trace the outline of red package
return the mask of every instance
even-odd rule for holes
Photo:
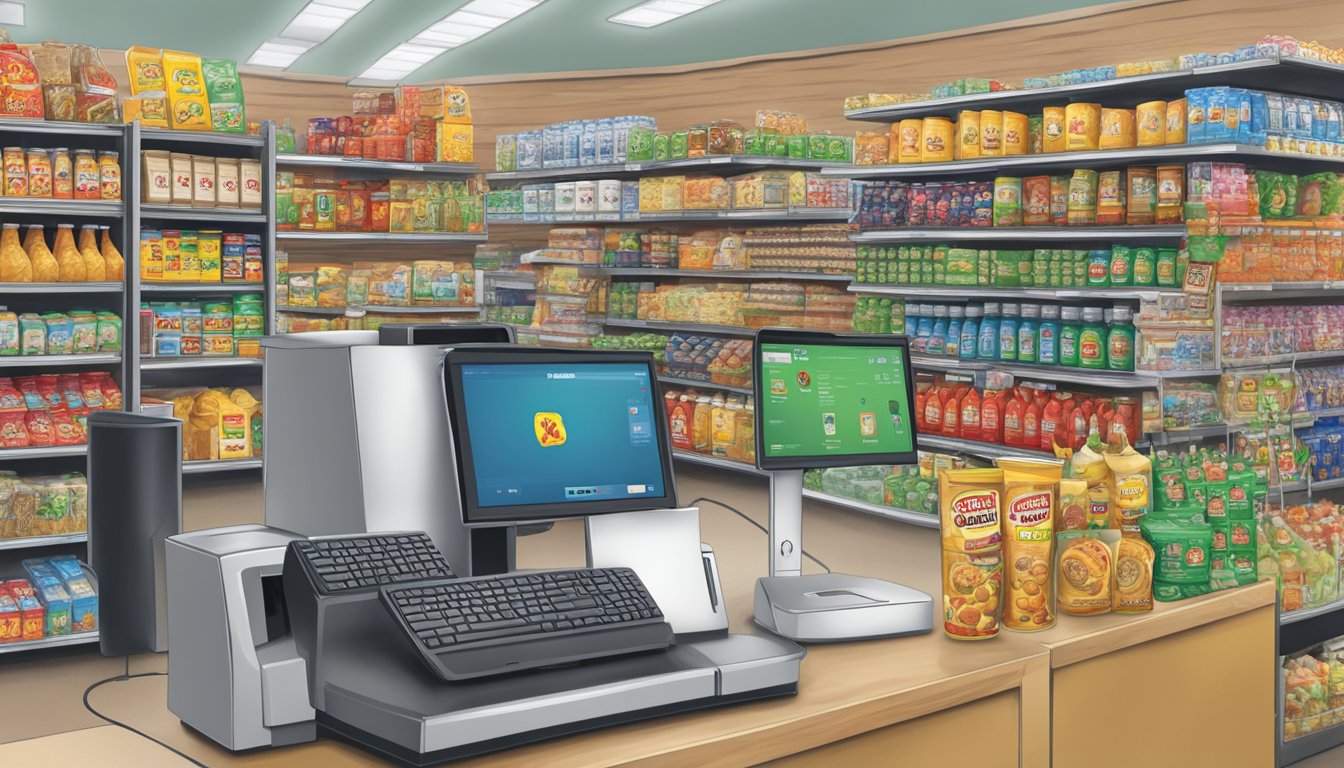
[[[0,413],[0,448],[23,448],[30,447],[30,440],[25,423],[25,413],[17,412]]]
[[[38,387],[38,378],[33,376],[28,376],[15,379],[15,383],[23,397],[25,405],[29,410],[45,408],[46,403]]]
[[[65,406],[70,409],[80,409],[85,407],[79,377],[73,374],[60,375],[58,382],[58,389],[64,401]]]
[[[83,445],[86,441],[83,429],[75,419],[72,413],[66,409],[61,409],[50,412],[55,434],[54,444],[60,446]]]
[[[121,119],[116,95],[99,93],[80,89],[76,89],[76,118],[78,122],[105,124],[119,123]]]
[[[99,377],[99,385],[103,395],[105,409],[110,410],[121,410],[123,406],[123,398],[122,393],[116,382],[112,377],[110,373],[104,372],[94,374]]]
[[[101,410],[106,408],[105,402],[98,379],[98,374],[86,372],[78,374],[81,393],[86,407],[92,410]]]
[[[50,414],[44,409],[40,408],[26,412],[25,426],[28,434],[30,447],[47,447],[55,445],[55,437],[54,426]]]
[[[21,621],[21,639],[25,641],[42,639],[44,635],[44,610],[31,584],[25,579],[17,579],[4,582],[3,587],[17,603],[20,611]]]
[[[62,408],[64,404],[59,391],[56,376],[48,374],[36,377],[38,390],[48,408]]]
[[[0,378],[0,412],[25,412],[27,408],[22,394],[10,377]]]
[[[0,644],[19,641],[22,637],[21,615],[16,601],[8,592],[0,588]]]

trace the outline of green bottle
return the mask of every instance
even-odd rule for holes
[[[1117,306],[1113,309],[1108,332],[1107,345],[1108,368],[1114,371],[1134,371],[1134,362],[1135,331],[1132,322],[1132,312],[1129,307]]]
[[[1177,249],[1171,248],[1163,248],[1157,250],[1156,279],[1156,285],[1163,287],[1173,287],[1177,285],[1176,277],[1177,269]]]
[[[1134,272],[1134,253],[1129,247],[1116,245],[1112,248],[1110,266],[1110,286],[1131,286]]]
[[[1078,367],[1089,369],[1106,369],[1108,365],[1107,352],[1108,328],[1104,321],[1104,310],[1099,307],[1085,307],[1082,311],[1082,323],[1078,339]]]
[[[1111,250],[1100,249],[1089,251],[1086,272],[1087,287],[1108,287],[1110,283],[1110,273],[1112,254]]]
[[[1081,332],[1080,313],[1080,308],[1076,306],[1062,306],[1060,310],[1061,323],[1060,328],[1058,362],[1062,366],[1079,367],[1079,337]]]
[[[1142,247],[1133,250],[1133,261],[1131,277],[1132,286],[1153,286],[1156,282],[1156,266],[1157,256],[1154,248]]]
[[[1176,286],[1183,286],[1189,262],[1189,253],[1187,249],[1182,249],[1177,253],[1176,270]]]

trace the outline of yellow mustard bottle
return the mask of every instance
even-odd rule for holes
[[[31,261],[20,243],[17,224],[3,224],[3,233],[0,237],[0,282],[32,282],[33,278]]]
[[[101,282],[106,280],[106,264],[98,248],[96,232],[97,232],[97,225],[86,225],[81,228],[78,248],[85,264],[85,279],[90,282]]]
[[[711,446],[711,437],[712,403],[710,396],[706,395],[698,395],[695,400],[695,407],[692,417],[692,434],[693,450],[698,453],[709,453]]]
[[[124,279],[125,262],[112,240],[109,226],[100,226],[101,236],[100,251],[105,263],[105,279],[109,281],[120,282]]]
[[[31,225],[28,230],[23,245],[32,265],[33,282],[57,282],[59,278],[59,267],[55,258],[46,243],[43,225]]]
[[[84,282],[86,278],[86,271],[84,259],[76,246],[73,231],[73,225],[67,224],[58,225],[53,253],[59,268],[59,274],[58,281],[63,282]]]

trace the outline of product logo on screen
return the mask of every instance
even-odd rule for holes
[[[560,414],[552,412],[536,412],[534,416],[534,429],[537,440],[541,447],[556,447],[564,444],[567,439],[567,434],[563,419]]]

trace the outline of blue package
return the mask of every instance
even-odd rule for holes
[[[1282,104],[1282,114],[1283,118],[1281,136],[1291,138],[1297,135],[1298,114],[1296,98],[1288,95],[1280,95],[1280,100]]]
[[[1337,102],[1327,102],[1327,122],[1326,141],[1339,142],[1342,140],[1341,131],[1341,110],[1344,106]]]
[[[1192,144],[1204,143],[1206,139],[1206,122],[1208,102],[1208,89],[1201,88],[1187,90],[1185,94],[1187,102],[1187,120],[1186,135],[1187,143]]]
[[[1228,108],[1229,89],[1225,87],[1214,87],[1208,89],[1205,125],[1205,143],[1217,143],[1227,141],[1234,137],[1228,137],[1226,121]]]
[[[82,567],[73,555],[63,555],[48,558],[47,563],[64,579],[82,578],[86,575]]]
[[[1328,114],[1325,110],[1324,104],[1320,100],[1312,99],[1306,100],[1309,104],[1312,122],[1310,139],[1320,141],[1325,140],[1328,128]]]
[[[542,168],[557,168],[563,166],[563,140],[563,130],[559,124],[545,126],[542,130]]]
[[[583,129],[581,123],[572,121],[564,124],[562,128],[562,167],[577,167],[579,163]]]
[[[579,166],[589,166],[597,164],[597,125],[595,121],[585,121],[582,125],[582,132],[580,137],[579,160]]]
[[[622,187],[621,210],[623,214],[637,214],[640,209],[639,184],[638,180],[623,180]]]
[[[1229,140],[1243,144],[1248,143],[1250,138],[1250,130],[1251,108],[1249,92],[1243,89],[1228,88],[1228,102],[1225,120]]]
[[[82,573],[78,576],[65,579],[64,586],[70,597],[70,620],[72,633],[83,633],[96,631],[98,626],[99,602],[97,592],[87,577]]]
[[[1249,143],[1261,147],[1265,145],[1268,132],[1268,119],[1267,98],[1265,93],[1261,91],[1249,91],[1251,116],[1250,120]]]
[[[600,165],[611,164],[615,162],[615,141],[614,124],[612,118],[603,118],[597,121],[596,137],[596,163]]]

